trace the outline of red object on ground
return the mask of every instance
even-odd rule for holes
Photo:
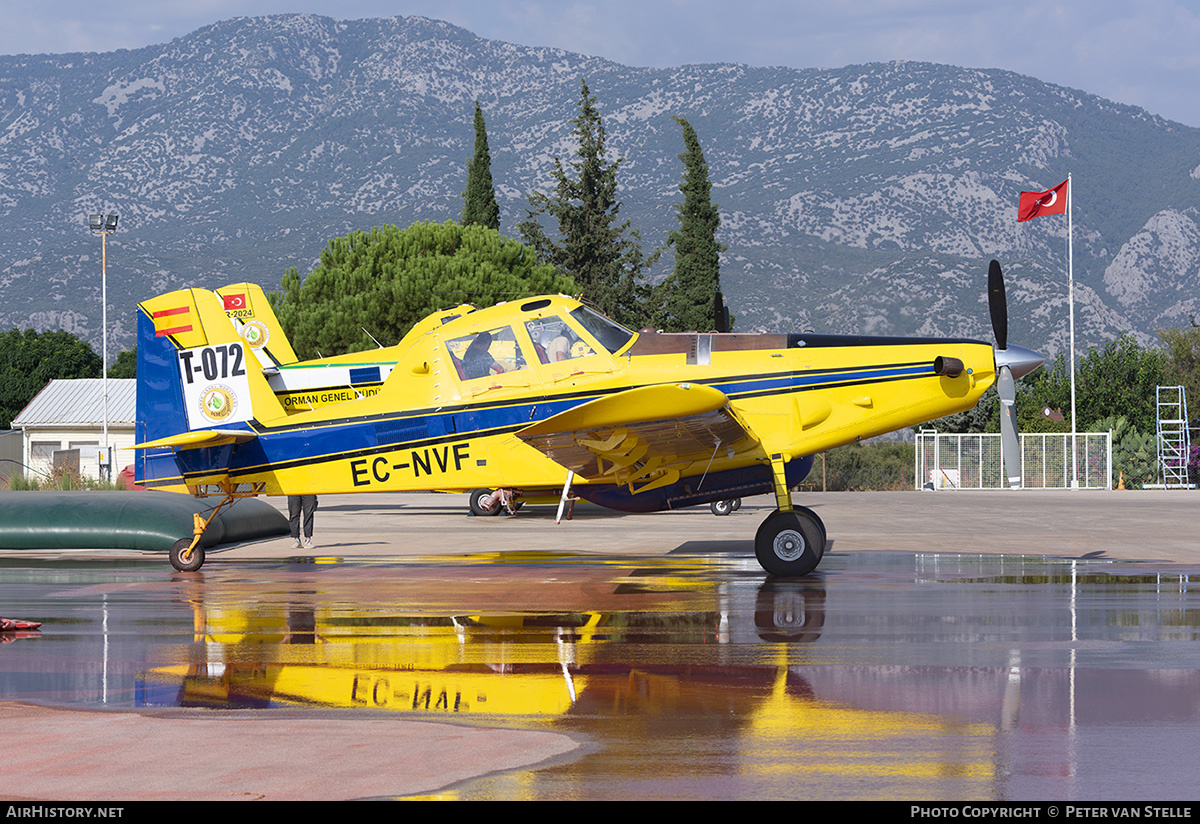
[[[118,475],[119,482],[123,483],[125,489],[130,490],[144,490],[147,488],[134,482],[135,474],[133,465],[127,465]]]
[[[31,630],[40,628],[42,622],[35,622],[16,619],[0,618],[0,632],[4,632],[22,630]]]

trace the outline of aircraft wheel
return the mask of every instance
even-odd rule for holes
[[[204,563],[205,555],[202,546],[198,545],[191,552],[189,557],[186,561],[181,557],[191,543],[191,539],[185,538],[174,543],[169,552],[169,561],[176,570],[189,572],[199,570]]]
[[[723,500],[715,501],[710,504],[710,508],[714,515],[721,516],[726,516],[730,514],[735,510],[734,499]]]
[[[801,576],[809,574],[816,568],[822,558],[825,540],[814,518],[803,512],[777,510],[760,525],[755,538],[756,556],[760,564],[769,574],[781,576]]]
[[[742,499],[740,497],[732,499],[733,507],[733,511],[739,511],[742,505]]]
[[[483,500],[492,494],[492,490],[486,489],[472,489],[469,494],[469,507],[471,515],[478,516],[491,516],[498,515],[502,508],[497,501],[491,508],[485,508]]]

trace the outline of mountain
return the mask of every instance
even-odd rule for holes
[[[1082,348],[1128,332],[1149,343],[1160,326],[1185,324],[1200,305],[1200,131],[1081,92],[1004,71],[901,62],[823,70],[717,64],[661,69],[632,68],[566,51],[486,40],[443,22],[415,17],[345,21],[306,14],[225,20],[163,45],[108,53],[0,56],[0,327],[67,328],[99,345],[100,243],[86,228],[87,212],[118,212],[121,227],[108,241],[111,354],[132,343],[134,303],[166,289],[253,280],[275,289],[287,266],[310,270],[328,239],[356,228],[458,218],[473,141],[473,103],[480,100],[487,123],[504,232],[514,235],[532,189],[550,187],[552,158],[569,158],[581,76],[598,98],[613,155],[625,158],[620,173],[622,208],[651,247],[677,225],[682,140],[672,115],[687,117],[701,137],[722,218],[723,286],[739,329],[990,336],[984,291],[986,261],[995,256],[1006,265],[1014,342],[1056,352],[1067,340],[1066,219],[1052,216],[1016,224],[1018,192],[1051,188],[1073,173],[1077,334]],[[667,252],[655,276],[665,275],[673,260]]]

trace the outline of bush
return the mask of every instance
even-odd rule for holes
[[[56,469],[48,476],[39,476],[35,474],[15,474],[10,478],[6,487],[8,491],[75,491],[86,490],[109,491],[127,490],[120,479],[113,481],[99,480],[81,476],[75,471]],[[0,489],[6,488],[0,485]]]
[[[852,444],[832,449],[825,453],[825,488],[830,491],[894,491],[914,489],[914,479],[915,445],[910,443],[872,443],[868,444]],[[821,471],[819,458],[814,467],[810,481]]]

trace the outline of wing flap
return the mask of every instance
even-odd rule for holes
[[[635,493],[676,481],[689,463],[710,462],[721,450],[730,455],[759,448],[758,439],[729,406],[727,397],[721,391],[697,383],[642,387],[592,401],[517,431],[518,438],[587,480],[627,483]]]

